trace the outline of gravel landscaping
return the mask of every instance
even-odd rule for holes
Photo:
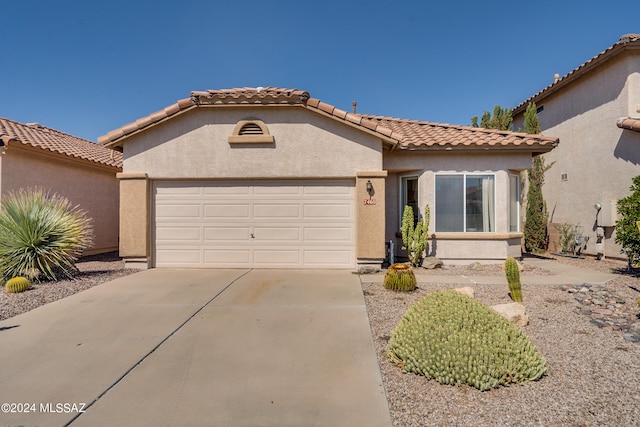
[[[85,257],[79,260],[76,265],[81,273],[72,280],[63,280],[51,282],[34,283],[31,289],[22,293],[9,294],[3,288],[0,292],[0,321],[28,311],[48,303],[61,299],[105,282],[134,273],[137,270],[125,269],[123,261],[114,253],[109,253]]]
[[[391,331],[409,306],[431,291],[455,287],[457,285],[430,283],[432,275],[503,275],[501,268],[495,265],[451,266],[436,270],[420,269],[418,290],[408,293],[397,293],[385,290],[380,283],[369,283],[366,275],[360,276],[367,306],[375,346],[394,425],[399,426],[603,426],[640,425],[640,344],[624,338],[636,325],[640,334],[638,299],[640,295],[640,276],[625,273],[626,264],[618,262],[555,257],[557,262],[567,263],[586,269],[619,273],[616,278],[600,288],[553,285],[523,285],[523,296],[530,322],[523,329],[548,361],[548,373],[538,381],[481,392],[469,386],[446,386],[414,374],[405,374],[387,360],[386,347]],[[32,290],[19,294],[0,293],[0,319],[5,319],[110,280],[130,274],[137,270],[126,270],[116,253],[83,258],[77,264],[81,273],[76,279],[36,284]],[[506,286],[474,285],[476,299],[490,305],[510,302]],[[550,271],[527,266],[521,275],[550,276]],[[600,299],[604,300],[604,306],[597,305]]]
[[[392,330],[410,305],[431,291],[457,287],[449,284],[427,283],[429,274],[463,274],[469,276],[474,272],[467,266],[453,266],[437,272],[420,270],[418,274],[419,288],[410,294],[387,291],[380,283],[367,283],[366,275],[361,277],[377,354],[394,424],[398,426],[603,426],[640,425],[640,344],[624,340],[622,329],[594,324],[591,313],[585,313],[583,305],[566,286],[523,286],[523,296],[530,322],[523,330],[548,360],[548,373],[538,381],[481,392],[471,386],[447,386],[414,374],[405,374],[387,359],[386,347]],[[616,295],[616,302],[637,322],[640,278],[634,275],[621,274],[605,286],[607,291]],[[476,299],[490,305],[510,302],[506,286],[474,285]],[[558,262],[564,262],[587,269],[622,273],[625,269],[625,263],[556,257]],[[540,269],[528,271],[521,274],[549,275]],[[486,271],[500,272],[499,267],[486,265]]]

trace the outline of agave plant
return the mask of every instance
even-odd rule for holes
[[[83,211],[58,194],[51,195],[42,189],[22,189],[17,192],[12,192],[2,198],[0,205],[0,276],[5,280],[18,276],[24,276],[32,280],[55,280],[61,276],[71,277],[77,270],[75,262],[85,248],[91,244],[93,235],[91,221]]]

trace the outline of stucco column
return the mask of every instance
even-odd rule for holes
[[[358,265],[375,264],[380,264],[385,257],[385,182],[387,175],[387,171],[358,171],[356,176],[356,256]]]
[[[146,173],[120,173],[116,175],[120,182],[120,233],[119,250],[120,256],[124,258],[126,267],[144,269],[149,267],[150,229],[150,199],[149,180]]]

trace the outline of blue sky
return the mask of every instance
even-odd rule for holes
[[[640,2],[611,0],[555,1],[394,1],[215,0],[145,1],[7,0],[3,2],[0,29],[0,116],[25,123],[35,122],[94,141],[103,134],[189,96],[192,90],[269,86],[306,89],[312,96],[349,112],[355,99],[360,113],[466,125],[472,117],[497,105],[513,107],[551,83],[555,72],[564,75],[616,42],[623,33],[640,33]]]

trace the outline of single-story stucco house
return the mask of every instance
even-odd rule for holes
[[[11,192],[29,188],[42,188],[52,194],[56,193],[68,199],[72,205],[81,207],[92,220],[94,234],[93,245],[84,251],[84,255],[116,251],[118,247],[119,182],[115,175],[122,171],[122,154],[87,140],[46,127],[36,123],[25,124],[0,117],[0,198]]]
[[[191,92],[191,96],[98,138],[105,147],[123,151],[123,171],[120,175],[120,253],[131,267],[351,268],[364,264],[380,264],[386,255],[386,242],[393,240],[400,249],[398,237],[403,207],[409,204],[422,214],[427,203],[431,210],[429,253],[451,263],[498,262],[508,256],[520,256],[522,234],[519,229],[520,171],[531,167],[532,156],[551,151],[558,143],[558,138],[349,113],[315,99],[303,90],[267,87]]]

